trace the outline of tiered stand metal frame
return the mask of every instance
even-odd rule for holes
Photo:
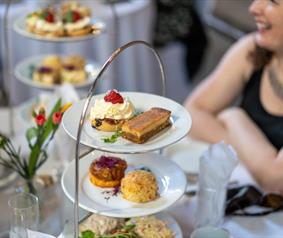
[[[88,154],[95,150],[94,147],[87,152],[81,155],[79,153],[80,149],[80,145],[81,135],[87,112],[91,99],[94,94],[94,91],[98,81],[109,66],[116,58],[118,55],[128,48],[133,46],[140,45],[144,46],[149,49],[150,49],[153,54],[158,62],[158,65],[160,69],[161,73],[162,88],[161,95],[165,96],[166,83],[163,65],[161,61],[160,57],[153,47],[148,43],[144,41],[136,40],[138,41],[132,41],[122,46],[115,51],[108,59],[101,68],[90,89],[86,100],[84,104],[80,118],[79,125],[77,133],[75,153],[75,189],[74,212],[74,238],[78,238],[79,234],[79,160]],[[144,153],[141,151],[137,153]]]

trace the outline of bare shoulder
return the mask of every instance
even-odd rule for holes
[[[247,81],[254,69],[254,66],[251,60],[250,61],[250,56],[251,52],[255,50],[254,35],[252,34],[248,34],[239,40],[231,46],[222,59],[220,63],[217,72],[218,70],[222,71],[226,71],[228,70],[232,72],[233,72],[239,76],[238,78],[242,81]]]

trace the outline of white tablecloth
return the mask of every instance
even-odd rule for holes
[[[233,238],[283,238],[283,212],[277,212],[265,216],[253,217],[245,217],[235,216],[225,217],[222,226],[230,232]],[[176,218],[183,231],[184,238],[189,238],[189,234],[193,231],[194,227],[197,204],[197,197],[191,198],[187,196],[183,196],[177,203],[168,209],[169,214]],[[188,147],[187,156],[184,160],[186,163],[190,164],[190,158],[194,164],[196,162],[196,158],[191,157],[190,155],[200,155],[200,148],[204,148],[203,145],[186,138],[169,148],[172,153],[174,147],[179,150],[178,161],[181,163],[180,155],[185,155],[185,148]],[[240,185],[255,184],[255,182],[247,170],[240,163],[233,172],[231,177],[231,181],[237,181]],[[198,151],[193,151],[194,147]],[[174,156],[171,152],[170,156]],[[190,166],[182,166],[186,168]],[[198,166],[193,165],[194,168]],[[183,149],[183,152],[179,151]]]
[[[118,23],[114,21],[113,13],[109,5],[102,4],[98,1],[93,1],[86,0],[83,2],[92,7],[94,17],[100,19],[106,23],[106,32],[90,40],[78,42],[66,43],[59,43],[41,42],[29,39],[15,33],[12,29],[13,21],[20,16],[24,16],[33,10],[38,8],[37,1],[26,1],[30,4],[16,4],[12,5],[9,13],[9,22],[10,24],[9,37],[12,59],[12,64],[13,68],[20,61],[29,56],[40,54],[80,54],[87,58],[93,59],[102,65],[117,47],[133,40],[144,40],[150,42],[153,23],[154,9],[152,0],[133,0],[114,4],[118,15],[119,30],[117,36],[115,27]],[[158,93],[160,88],[158,81],[159,73],[157,69],[157,64],[148,63],[153,57],[152,53],[143,46],[135,46],[128,49],[120,55],[113,65],[111,65],[104,80],[98,84],[98,92],[104,92],[112,88],[116,88],[120,90],[124,90],[154,92]],[[14,103],[17,104],[30,97],[38,93],[38,89],[32,89],[24,85],[13,77],[11,83],[12,87],[11,96]],[[4,5],[0,5],[1,23],[3,19]]]
[[[223,225],[231,234],[235,238],[283,238],[283,212],[277,212],[266,216],[254,217],[239,217],[233,216],[229,217],[225,217]],[[197,197],[192,197],[184,196],[171,207],[167,209],[167,212],[175,218],[181,227],[183,232],[184,238],[189,238],[190,233],[193,231],[196,211]],[[185,148],[188,148],[187,155],[184,161],[189,164],[192,163],[191,167],[196,167],[194,164],[196,160],[195,158],[191,158],[190,155],[199,155],[200,151],[198,150],[204,146],[199,146],[199,142],[192,142],[186,138],[168,148],[172,151],[177,147],[176,153]],[[71,204],[64,198],[65,201],[56,201],[64,206],[60,210],[58,217],[51,216],[57,221],[56,226],[50,230],[50,233],[55,234],[58,229],[60,229],[59,220],[63,225],[64,223],[63,219],[72,217],[73,213]],[[231,178],[232,181],[237,181],[241,184],[253,184],[255,183],[246,169],[240,164],[234,171]],[[0,109],[0,132],[9,133],[8,126],[8,110],[4,109]],[[0,204],[1,212],[5,213],[3,209],[7,209],[6,203],[10,193],[1,191]],[[16,123],[16,131],[20,133],[20,134],[24,132],[23,122],[19,122],[19,116],[16,108],[16,113],[14,118]],[[7,218],[0,215],[0,234],[4,228],[8,229],[8,222]],[[49,218],[44,225],[45,228],[54,223]],[[186,155],[185,151],[181,151],[183,155]],[[53,208],[52,212],[56,212],[56,208]],[[173,158],[174,154],[170,153]],[[165,150],[165,154],[169,151]],[[199,151],[193,151],[195,149]],[[189,166],[183,166],[184,168]],[[51,166],[47,164],[46,166]]]

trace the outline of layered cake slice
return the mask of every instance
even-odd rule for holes
[[[127,139],[136,143],[142,144],[152,137],[165,128],[169,126],[171,126],[170,119],[171,111],[161,108],[154,107],[138,116],[131,119],[124,123],[122,127],[122,136]]]

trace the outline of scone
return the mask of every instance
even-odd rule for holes
[[[124,173],[127,167],[127,165],[126,161],[121,159],[117,157],[107,156],[102,156],[92,162],[89,169],[89,178],[91,182],[92,183],[97,186],[100,187],[106,188],[107,187],[112,187],[119,186],[122,178],[124,177]]]
[[[151,108],[151,109],[129,120],[123,124],[122,129],[122,135],[124,138],[136,143],[140,144],[145,142],[153,136],[165,128],[171,125],[170,120],[170,118],[171,112],[165,109],[161,108]]]
[[[99,130],[109,132],[114,132],[120,130],[123,124],[128,120],[134,116],[135,110],[133,105],[128,98],[123,98],[119,92],[115,90],[111,90],[103,97],[105,98],[96,99],[94,105],[91,109],[90,114],[90,119],[92,127]]]
[[[121,191],[124,199],[128,200],[132,202],[143,203],[151,201],[157,198],[158,196],[158,185],[155,176],[150,172],[142,170],[137,170],[127,173],[126,176],[122,179],[121,184]]]
[[[60,71],[61,67],[61,60],[59,56],[55,55],[50,55],[46,57],[42,60],[41,64],[44,68],[45,67],[51,68],[58,72]]]
[[[59,84],[60,82],[60,80],[58,72],[51,68],[46,67],[42,66],[40,67],[34,71],[32,76],[34,81],[37,82],[47,85]]]
[[[66,82],[75,84],[84,82],[86,80],[87,74],[86,76],[85,65],[85,61],[82,57],[78,56],[69,56],[64,59],[62,63],[62,68],[60,72],[60,74],[62,82]]]

